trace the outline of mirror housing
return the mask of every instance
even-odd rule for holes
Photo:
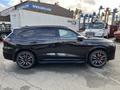
[[[84,31],[85,29],[85,27],[80,28],[78,29]]]
[[[78,36],[77,39],[79,41],[84,41],[82,40],[86,37],[82,36]]]
[[[109,28],[108,27],[108,24],[106,22],[105,29]]]

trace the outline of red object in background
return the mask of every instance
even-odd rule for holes
[[[115,38],[118,40],[120,40],[120,31],[116,31],[114,34]]]
[[[114,37],[114,31],[115,33],[118,29],[118,26],[116,25],[110,25],[110,32],[109,37]]]

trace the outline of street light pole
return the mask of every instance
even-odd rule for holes
[[[40,0],[37,1],[40,2]]]

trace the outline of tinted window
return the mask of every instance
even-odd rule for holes
[[[58,35],[57,30],[50,28],[42,28],[40,29],[35,29],[29,30],[25,30],[19,33],[18,32],[19,37],[29,39],[46,39],[57,38]]]
[[[56,29],[52,28],[45,28],[37,30],[36,30],[35,34],[36,32],[36,37],[42,39],[48,39],[53,38],[57,38],[58,34],[58,31]]]
[[[35,31],[33,30],[25,30],[19,33],[18,34],[19,37],[24,38],[33,38],[35,35]]]
[[[77,34],[74,32],[70,30],[60,29],[59,30],[59,34],[61,39],[77,39]]]

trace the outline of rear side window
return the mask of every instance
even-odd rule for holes
[[[34,37],[35,33],[33,30],[25,30],[19,33],[18,34],[19,37],[24,38],[30,38]]]
[[[52,28],[42,28],[44,29],[40,29],[35,31],[36,35],[36,38],[45,39],[57,38],[58,34],[58,31],[56,29]]]

